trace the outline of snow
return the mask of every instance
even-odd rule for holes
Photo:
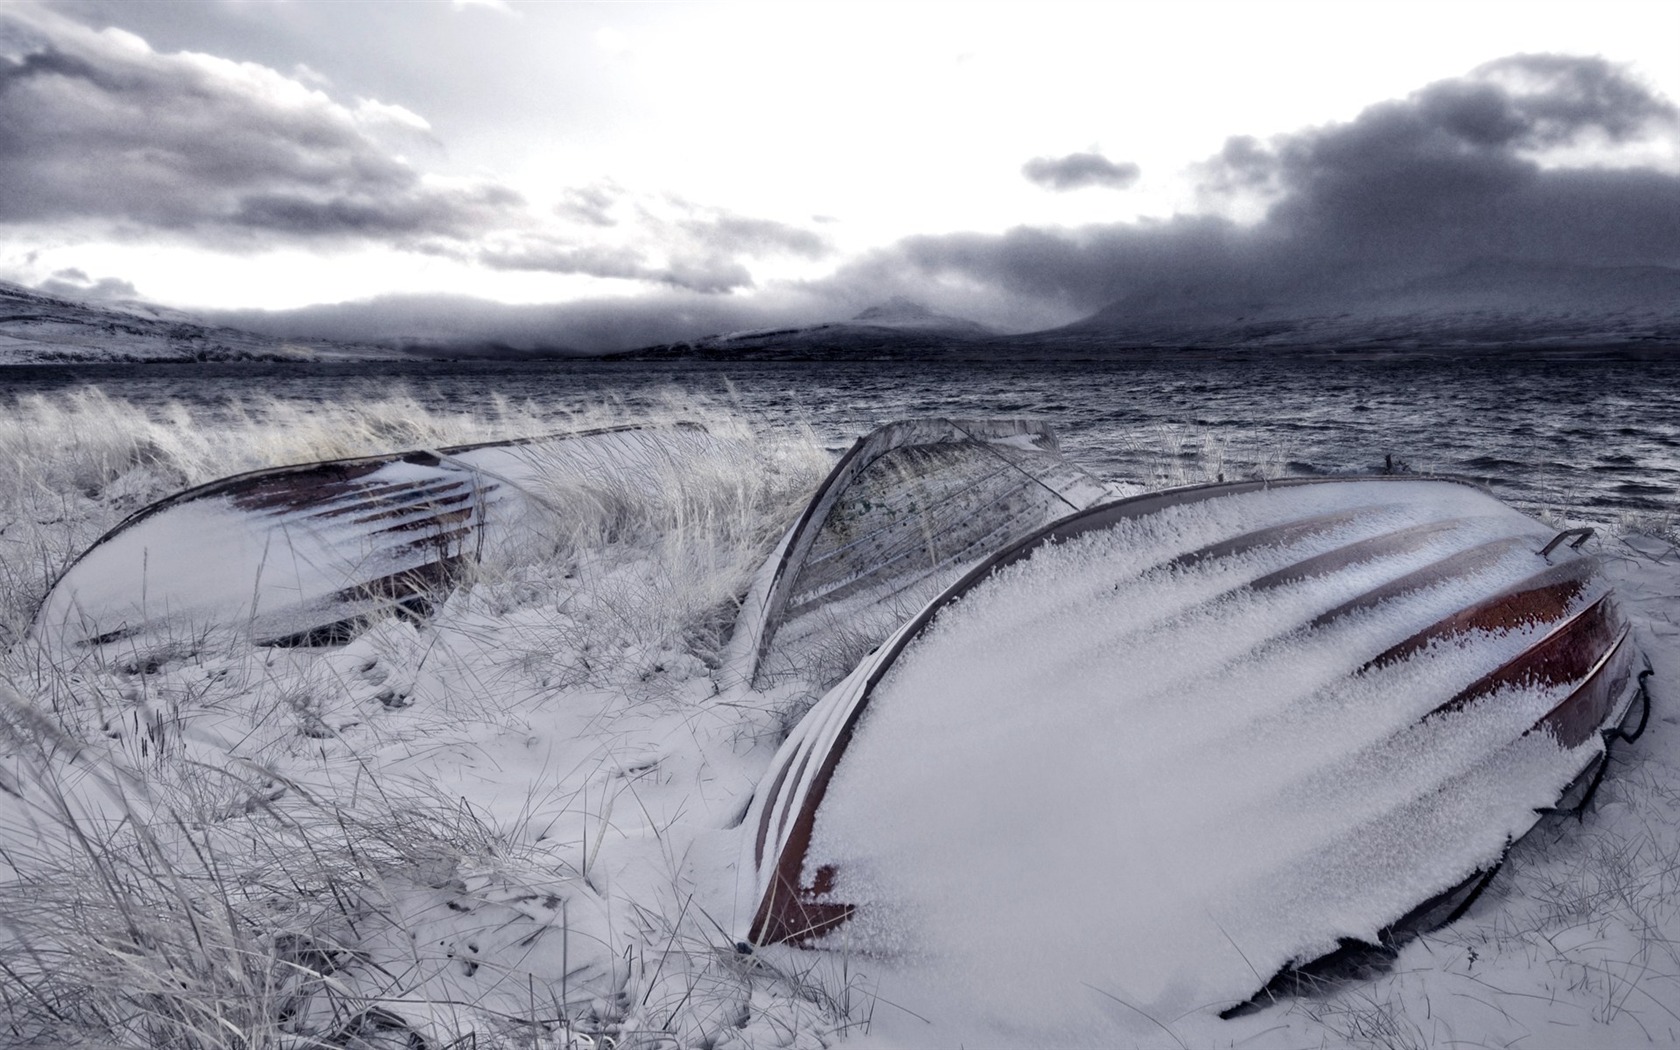
[[[1491,856],[1579,760],[1517,730],[1552,698],[1537,694],[1422,724],[1402,700],[1475,675],[1499,649],[1464,651],[1348,681],[1337,656],[1289,629],[1323,610],[1313,585],[1257,595],[1230,592],[1290,559],[1270,548],[1184,570],[1146,571],[1231,527],[1221,507],[1203,504],[1076,544],[965,598],[879,689],[924,703],[874,703],[855,746],[868,763],[841,767],[826,841],[858,854],[844,874],[879,903],[818,950],[733,951],[745,811],[807,697],[797,681],[758,692],[745,685],[744,649],[690,632],[711,599],[690,598],[684,560],[644,537],[597,537],[561,556],[516,561],[453,596],[426,625],[385,619],[340,649],[206,648],[142,672],[113,663],[51,673],[33,642],[6,653],[2,678],[77,743],[38,754],[5,737],[0,832],[14,881],[0,886],[15,928],[33,929],[17,886],[49,904],[55,882],[88,913],[98,895],[62,877],[77,848],[52,800],[58,790],[88,828],[152,827],[185,872],[197,871],[183,829],[209,835],[225,865],[258,887],[354,885],[360,895],[346,913],[327,895],[235,903],[263,924],[259,946],[306,933],[346,950],[331,980],[304,981],[290,1036],[333,1034],[332,1004],[378,1002],[440,1046],[476,1030],[480,1046],[582,1046],[609,1039],[658,1045],[891,1047],[969,1045],[1670,1045],[1680,1042],[1673,974],[1680,971],[1680,764],[1672,683],[1680,680],[1680,553],[1646,537],[1603,530],[1593,543],[1656,670],[1656,713],[1646,737],[1620,749],[1593,811],[1540,826],[1463,920],[1406,948],[1391,972],[1225,1022],[1214,1015],[1295,953],[1311,953],[1463,874],[1428,868],[1424,836]],[[1449,512],[1469,519],[1455,532],[1370,571],[1391,576],[1512,523],[1477,506],[1417,508],[1400,484],[1372,530]],[[1461,594],[1442,587],[1341,625],[1374,652]],[[1119,678],[1136,685],[1128,707],[1086,684]],[[1303,539],[1293,553],[1336,546],[1357,537],[1349,529]],[[1516,579],[1515,558],[1488,567],[1478,587]],[[919,820],[904,799],[938,798],[940,820]],[[1287,512],[1260,502],[1245,521],[1257,529]],[[838,728],[833,720],[800,724],[799,736]],[[784,520],[753,553],[769,557]],[[1453,804],[1415,805],[1430,790]]]
[[[1330,485],[1193,504],[1039,551],[948,607],[879,685],[820,807],[805,872],[829,865],[839,870],[832,899],[859,905],[859,913],[826,940],[829,948],[881,959],[894,976],[881,992],[965,1039],[1105,1044],[1138,1036],[1137,1015],[1174,1018],[1240,1003],[1280,967],[1327,953],[1344,937],[1374,942],[1383,925],[1497,858],[1594,753],[1598,742],[1564,753],[1545,735],[1521,735],[1566,694],[1535,688],[1422,722],[1436,704],[1535,641],[1531,628],[1471,646],[1438,645],[1429,659],[1349,677],[1351,653],[1375,654],[1461,606],[1461,588],[1438,588],[1383,607],[1343,632],[1293,632],[1358,585],[1358,577],[1270,592],[1242,592],[1242,585],[1324,548],[1428,519],[1472,513],[1452,535],[1365,569],[1372,585],[1477,542],[1536,528],[1465,488],[1382,484],[1392,509],[1306,541],[1165,572],[1139,571],[1229,534],[1235,515],[1259,525],[1283,509],[1302,516],[1345,509],[1356,485]],[[1021,1003],[1047,1001],[1084,981],[1102,995],[1019,1028]],[[815,711],[812,733],[831,740],[857,693],[857,675]],[[1478,582],[1493,590],[1533,573],[1536,559],[1524,549],[1505,558]]]

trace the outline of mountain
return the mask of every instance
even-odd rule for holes
[[[1023,344],[1042,351],[1080,346],[1092,349],[1379,350],[1680,349],[1680,269],[1656,266],[1608,267],[1530,263],[1488,258],[1454,270],[1372,289],[1348,290],[1309,288],[1237,289],[1196,284],[1162,285],[1144,289],[1066,327],[1022,337]]]
[[[911,357],[950,353],[996,338],[992,330],[972,321],[938,313],[923,305],[899,296],[865,309],[848,320],[810,326],[759,330],[708,336],[690,341],[654,346],[611,356],[641,359],[685,357],[712,359],[802,360],[845,358]]]
[[[0,365],[17,364],[120,362],[138,363],[379,359],[408,356],[396,350],[318,340],[287,340],[221,325],[207,324],[182,312],[138,302],[93,303],[48,294],[0,281]]]

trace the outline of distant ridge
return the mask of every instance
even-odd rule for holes
[[[1453,270],[1380,287],[1353,291],[1299,287],[1260,289],[1196,284],[1144,288],[1067,327],[1020,337],[1024,346],[1042,349],[1078,345],[1111,349],[1366,350],[1680,349],[1680,269],[1657,266],[1614,267],[1532,263],[1507,259],[1482,259]]]
[[[346,303],[317,308],[314,321],[277,322],[259,311],[223,314],[225,324],[142,302],[88,302],[0,281],[0,365],[117,362],[199,362],[353,360],[564,361],[578,358],[802,361],[924,359],[972,361],[1095,360],[1121,356],[1412,354],[1444,356],[1525,352],[1680,352],[1680,268],[1661,266],[1588,266],[1490,258],[1372,288],[1340,289],[1308,280],[1162,281],[1140,287],[1075,323],[1040,332],[1008,336],[899,295],[867,307],[845,320],[813,325],[740,331],[598,355],[543,341],[541,325],[527,325],[531,337],[487,338],[506,308],[480,300],[462,299],[447,316],[416,326],[430,335],[386,337],[373,344],[287,336],[287,331],[344,331],[369,304]]]
[[[291,340],[262,335],[236,328],[203,323],[185,313],[140,302],[89,303],[0,281],[0,366],[25,364],[158,363],[379,359],[405,357],[398,351],[319,340]]]
[[[992,335],[992,330],[975,322],[936,312],[922,304],[901,296],[894,296],[885,302],[866,308],[851,319],[852,323],[901,329],[915,327],[969,333],[976,337]]]
[[[996,337],[996,332],[973,321],[938,313],[924,305],[898,295],[865,309],[848,320],[810,326],[746,331],[645,348],[611,356],[640,359],[690,357],[715,359],[801,360],[890,358],[943,355]]]

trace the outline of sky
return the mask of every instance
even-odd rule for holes
[[[1012,332],[1052,327],[1183,282],[1239,287],[1379,283],[1495,257],[1560,265],[1680,265],[1680,3],[1451,2],[739,3],[312,2],[308,0],[0,1],[0,279],[90,298],[136,298],[276,329],[360,338],[436,336],[599,350],[760,326],[835,320],[896,294]]]

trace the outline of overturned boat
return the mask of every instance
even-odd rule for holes
[[[62,573],[40,605],[31,626],[31,636],[65,652],[87,653],[113,646],[126,653],[196,646],[213,634],[235,631],[261,644],[317,644],[343,640],[358,622],[394,611],[419,613],[468,566],[525,537],[524,530],[564,525],[567,499],[589,484],[659,486],[670,472],[683,470],[717,451],[717,442],[698,424],[657,427],[623,427],[269,468],[218,480],[173,495],[138,511],[97,541]]]
[[[1385,946],[1454,917],[1543,812],[1579,802],[1601,775],[1609,746],[1644,709],[1642,666],[1626,621],[1579,529],[1561,535],[1468,484],[1438,479],[1295,479],[1200,486],[1108,502],[1071,514],[992,554],[924,606],[812,707],[777,753],[743,820],[735,935],[746,948],[784,942],[890,956],[905,949],[980,957],[1014,934],[1055,944],[1100,937],[1116,999],[1160,1007],[1234,1009],[1361,945]],[[1024,902],[1049,893],[1057,905],[1036,913]]]
[[[840,678],[889,634],[975,563],[1054,520],[1087,507],[1110,494],[1111,489],[1065,458],[1050,427],[1038,421],[1005,419],[975,420],[931,418],[892,422],[857,440],[833,467],[743,602],[732,645],[735,674],[760,688],[794,677],[824,687]]]

